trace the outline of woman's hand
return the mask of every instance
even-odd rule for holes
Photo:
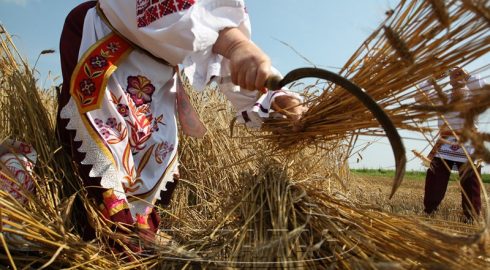
[[[265,90],[266,79],[273,75],[271,68],[271,62],[268,56],[258,47],[252,42],[237,28],[226,28],[220,32],[217,40],[213,47],[213,52],[221,55],[230,60],[231,78],[234,84],[248,90]],[[302,114],[306,111],[306,107],[302,105],[300,100],[290,96],[285,95],[276,97],[272,105],[272,109],[286,116],[292,122],[294,131],[302,129],[299,124]]]
[[[307,107],[301,104],[300,100],[294,97],[283,95],[284,96],[279,96],[275,98],[271,105],[274,110],[284,115],[291,121],[294,131],[298,131],[302,129],[300,122],[302,115],[307,111]]]
[[[231,78],[234,84],[248,90],[260,90],[264,89],[266,80],[271,74],[271,62],[268,56],[258,47],[252,42],[237,28],[228,28],[220,31],[219,36],[213,48],[213,52],[217,53],[222,55],[230,60]]]

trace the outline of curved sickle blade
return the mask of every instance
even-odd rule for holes
[[[391,120],[384,110],[380,107],[372,97],[361,88],[353,83],[349,80],[339,75],[326,70],[315,68],[300,68],[291,71],[282,79],[276,76],[269,78],[266,83],[267,88],[273,90],[281,89],[284,86],[294,81],[304,78],[311,77],[324,79],[342,87],[359,100],[375,117],[384,129],[393,150],[396,166],[396,170],[391,193],[390,200],[402,182],[405,173],[406,159],[405,149],[400,136],[396,128]]]

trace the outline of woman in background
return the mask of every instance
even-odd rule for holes
[[[424,212],[429,215],[436,211],[445,195],[452,168],[457,169],[459,173],[462,190],[462,205],[465,222],[471,222],[474,218],[480,214],[481,206],[481,199],[480,195],[481,189],[476,173],[480,174],[481,167],[476,165],[477,171],[474,170],[472,164],[468,158],[474,151],[473,147],[468,144],[461,144],[455,136],[464,126],[465,120],[459,116],[459,112],[447,112],[440,118],[438,123],[440,131],[439,138],[429,156],[431,163],[426,175],[424,199]],[[455,67],[449,71],[450,84],[452,88],[447,100],[452,103],[464,100],[471,96],[471,91],[483,88],[487,83],[477,75],[472,76],[465,70],[459,67]],[[425,91],[430,90],[429,83],[421,88]]]

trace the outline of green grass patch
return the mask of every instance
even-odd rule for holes
[[[361,169],[351,169],[351,171],[354,175],[374,177],[394,177],[395,170],[379,169],[371,169],[363,168]],[[426,171],[407,171],[404,178],[408,180],[416,180],[425,181]],[[490,183],[490,174],[482,174],[482,179],[484,183]],[[450,181],[455,181],[458,177],[458,172],[452,172],[450,179]]]

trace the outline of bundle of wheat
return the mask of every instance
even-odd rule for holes
[[[293,171],[285,164],[269,159],[259,161],[259,171],[255,174],[245,174],[240,178],[245,184],[232,194],[226,204],[233,206],[204,231],[195,230],[187,239],[187,249],[192,249],[200,259],[193,261],[201,266],[244,268],[343,269],[396,269],[419,268],[441,268],[458,269],[469,265],[474,269],[484,269],[489,266],[488,255],[484,242],[480,241],[479,234],[475,236],[445,234],[430,228],[417,220],[382,212],[352,204],[348,199],[334,196],[306,183],[293,181],[288,175]]]
[[[443,103],[442,107],[414,105],[414,100],[421,99],[424,93],[415,87],[424,80],[431,79],[437,90],[442,88],[440,75],[455,66],[463,66],[486,54],[490,51],[488,20],[488,1],[401,1],[397,8],[387,12],[388,18],[367,39],[345,64],[340,74],[364,89],[383,110],[396,127],[414,131],[427,132],[433,129],[419,124],[439,115],[443,111],[459,111],[470,126],[474,121],[476,116],[490,106],[489,99],[490,92],[484,89],[474,90],[475,94],[465,103],[453,104]],[[253,135],[271,141],[270,148],[276,151],[283,149],[289,151],[319,144],[325,141],[344,139],[359,135],[384,136],[380,123],[382,123],[394,150],[398,173],[395,178],[392,195],[400,184],[404,167],[404,149],[393,128],[387,128],[380,120],[379,114],[371,113],[364,106],[367,102],[365,97],[351,95],[351,90],[322,79],[307,87],[300,83],[292,84],[292,88],[300,87],[307,97],[305,103],[309,108],[298,123],[290,123],[286,119],[270,121],[264,130],[273,132]],[[461,141],[471,140],[475,145],[482,146],[474,157],[490,161],[489,151],[483,146],[489,135],[469,129],[461,137]],[[443,97],[440,95],[429,104],[438,104],[443,101]],[[315,77],[319,74],[313,70],[311,76]]]
[[[344,161],[349,144],[333,140],[316,149],[308,148],[285,155],[276,156],[254,150],[267,147],[268,141],[258,141],[247,136],[247,130],[237,127],[234,131],[235,139],[226,135],[232,113],[225,106],[223,98],[212,92],[193,98],[207,105],[197,108],[208,128],[208,132],[203,141],[186,138],[182,146],[190,151],[183,151],[181,157],[183,163],[181,184],[175,195],[171,208],[164,210],[164,229],[183,245],[183,249],[193,251],[186,257],[174,258],[170,264],[167,252],[160,254],[160,264],[164,266],[226,268],[281,268],[390,269],[450,267],[455,269],[468,265],[477,269],[488,268],[488,244],[486,231],[476,226],[467,231],[434,229],[417,219],[385,213],[370,206],[360,206],[342,194],[344,183],[349,178]]]
[[[463,66],[488,53],[490,49],[488,21],[488,1],[401,1],[397,8],[387,13],[388,17],[367,39],[346,63],[340,74],[350,79],[369,93],[388,114],[397,127],[420,131],[415,122],[422,121],[434,116],[435,112],[405,105],[418,95],[423,95],[413,87],[425,80],[436,76],[455,66]],[[322,81],[314,88],[315,92],[309,91],[310,95],[306,102],[310,107],[302,119],[301,125],[305,128],[299,132],[291,132],[287,135],[281,134],[281,141],[287,145],[305,146],[320,141],[344,138],[351,133],[377,135],[379,125],[371,114],[367,114],[361,103],[343,89]],[[488,102],[479,96],[472,101],[482,107],[488,106]],[[267,135],[266,138],[277,139],[275,135]]]

